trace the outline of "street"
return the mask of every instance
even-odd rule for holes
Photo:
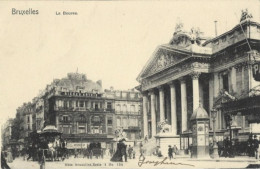
[[[245,157],[225,158],[220,158],[216,160],[210,159],[202,159],[180,158],[170,160],[166,158],[160,158],[152,156],[147,156],[146,158],[141,160],[137,159],[128,159],[128,162],[110,162],[110,158],[98,159],[93,159],[73,158],[65,159],[63,162],[59,161],[52,162],[48,161],[45,164],[45,169],[64,168],[80,169],[85,168],[142,168],[200,168],[245,168],[251,164],[256,165],[260,165],[260,162],[255,160],[254,158]],[[8,163],[12,169],[35,169],[40,168],[39,162],[29,161],[25,161],[21,158],[16,158],[12,163]]]

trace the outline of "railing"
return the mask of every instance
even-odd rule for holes
[[[79,107],[56,107],[55,105],[54,110],[59,111],[65,111],[69,110],[74,111],[83,111],[98,112],[109,112],[114,113],[115,111],[115,109],[109,109],[99,108],[95,108]]]

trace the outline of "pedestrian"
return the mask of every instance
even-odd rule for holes
[[[227,136],[225,140],[224,138],[224,143],[223,141],[224,147],[223,156],[226,158],[227,157],[231,154],[229,153],[230,147],[229,149],[230,146],[229,139]]]
[[[254,135],[254,144],[255,158],[258,159],[259,159],[259,142],[256,135]]]
[[[149,142],[148,141],[148,136],[146,134],[145,139],[145,143]]]
[[[128,156],[130,160],[132,157],[132,153],[133,149],[130,144],[128,150]]]
[[[4,153],[1,151],[1,168],[4,169],[10,169],[10,168],[7,163],[5,157]]]
[[[169,144],[168,149],[168,156],[170,160],[173,158],[173,150]]]
[[[177,150],[177,146],[175,144],[172,149],[173,149],[173,158],[176,159]]]
[[[157,151],[157,156],[159,157],[163,157],[162,156],[161,150],[159,145]]]
[[[254,145],[253,141],[253,137],[252,139],[253,135],[251,134],[250,133],[249,138],[247,142],[247,146],[248,154],[249,157],[254,157],[254,148],[253,143]]]
[[[132,154],[133,152],[133,159],[135,159],[135,157],[136,153],[134,149],[133,150]]]
[[[144,157],[144,150],[143,145],[141,145],[140,150],[140,155],[139,160],[141,156]]]

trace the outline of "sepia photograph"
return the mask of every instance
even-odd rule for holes
[[[126,0],[84,0],[53,1],[49,0],[35,1],[18,0],[20,1],[0,1],[0,87],[1,169],[68,169],[145,168],[260,168],[260,11],[260,0],[210,0],[175,0],[171,1],[163,0]]]

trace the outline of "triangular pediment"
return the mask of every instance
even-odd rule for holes
[[[170,67],[178,63],[184,59],[188,57],[189,53],[187,53],[189,51],[184,51],[182,52],[179,50],[174,50],[173,48],[169,48],[169,50],[166,45],[163,45],[156,49],[156,50],[151,58],[146,65],[141,73],[140,72],[139,78],[143,78],[161,71]],[[187,52],[185,53],[183,52]]]

